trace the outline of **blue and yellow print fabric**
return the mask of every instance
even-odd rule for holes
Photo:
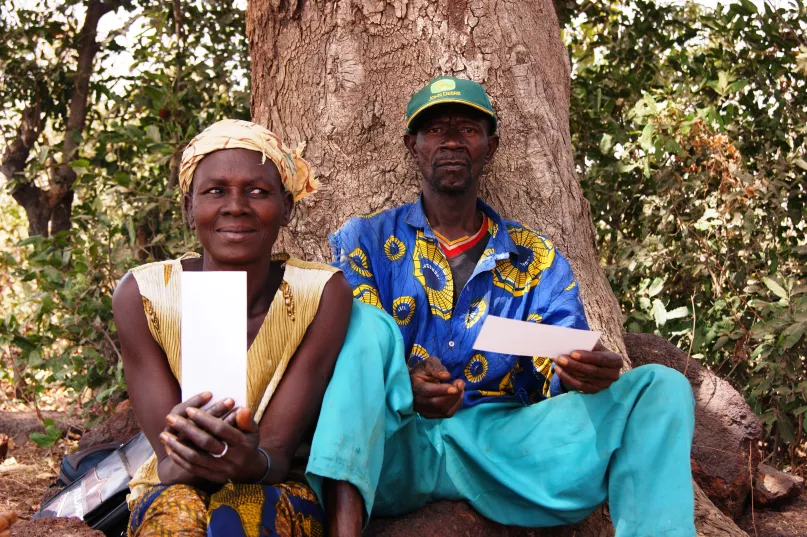
[[[528,405],[562,392],[559,380],[553,376],[553,364],[547,359],[475,351],[472,347],[486,316],[492,315],[581,329],[588,329],[583,307],[570,265],[548,238],[519,223],[504,219],[479,199],[477,207],[488,215],[489,241],[471,277],[453,305],[454,283],[449,264],[427,220],[420,201],[350,220],[338,231],[329,237],[335,266],[343,270],[357,299],[383,309],[393,317],[401,330],[410,367],[430,356],[437,356],[454,377],[466,381],[464,407],[488,401],[516,400]]]
[[[325,537],[325,515],[312,489],[305,484],[291,481],[272,486],[253,484],[227,484],[211,495],[188,485],[157,485],[151,488],[138,500],[132,511],[127,532],[128,537],[169,537],[178,535],[216,537]]]

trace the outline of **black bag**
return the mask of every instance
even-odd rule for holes
[[[128,484],[136,471],[154,453],[144,433],[140,433],[124,444],[108,444],[79,451],[62,460],[58,482],[66,485],[64,489],[42,505],[41,510],[34,515],[33,519],[52,517],[78,517],[94,529],[100,530],[108,537],[119,537],[126,534],[129,513],[126,497],[129,491]]]

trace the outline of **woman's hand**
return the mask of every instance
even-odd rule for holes
[[[158,471],[161,483],[166,485],[181,484],[196,486],[202,486],[206,485],[206,480],[177,465],[167,453],[159,462]],[[209,402],[212,396],[209,392],[204,392],[193,397],[184,402],[173,407],[169,413],[187,419],[187,408],[200,408]],[[223,417],[232,409],[234,402],[229,398],[212,405],[206,412],[217,417]],[[167,421],[163,432],[167,433],[179,438],[183,443],[189,441],[185,436],[174,429]]]
[[[171,431],[165,431],[159,436],[172,460],[179,468],[202,479],[216,483],[232,482],[245,483],[254,483],[261,479],[267,470],[265,457],[261,456],[258,451],[259,438],[258,427],[248,409],[240,408],[224,420],[208,411],[192,406],[187,406],[184,410],[187,418],[171,413],[166,418]]]
[[[177,437],[183,442],[189,442],[194,443],[192,438],[186,435],[193,432],[192,428],[181,431],[174,429],[173,424],[177,417],[188,420],[188,408],[199,409],[206,405],[214,395],[209,392],[204,392],[195,395],[186,401],[175,406],[168,414],[165,419],[166,426],[163,432],[171,434]],[[225,416],[232,409],[235,402],[231,399],[225,399],[212,405],[206,410],[209,414],[218,418]],[[197,444],[198,447],[204,448],[202,444]],[[219,454],[220,450],[214,452]],[[224,446],[219,446],[222,450]],[[211,445],[215,449],[215,445]]]

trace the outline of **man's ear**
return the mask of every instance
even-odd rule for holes
[[[417,134],[410,134],[408,133],[403,136],[404,143],[408,150],[411,156],[417,161],[417,152],[416,148]]]
[[[284,216],[280,226],[287,226],[291,221],[293,217],[294,213],[295,206],[294,199],[293,195],[288,191],[284,191]]]
[[[494,133],[489,136],[488,147],[486,158],[486,163],[490,161],[493,157],[498,149],[499,143],[499,137],[498,133]]]
[[[185,193],[183,196],[183,203],[188,225],[191,230],[195,230],[195,219],[193,215],[193,208],[192,195],[189,193]]]

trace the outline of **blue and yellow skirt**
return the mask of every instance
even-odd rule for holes
[[[128,532],[129,537],[164,537],[174,536],[191,537],[216,536],[239,537],[324,537],[324,514],[313,491],[307,485],[296,482],[288,482],[273,486],[247,484],[227,484],[211,495],[189,485],[153,486],[139,499],[131,513]]]

